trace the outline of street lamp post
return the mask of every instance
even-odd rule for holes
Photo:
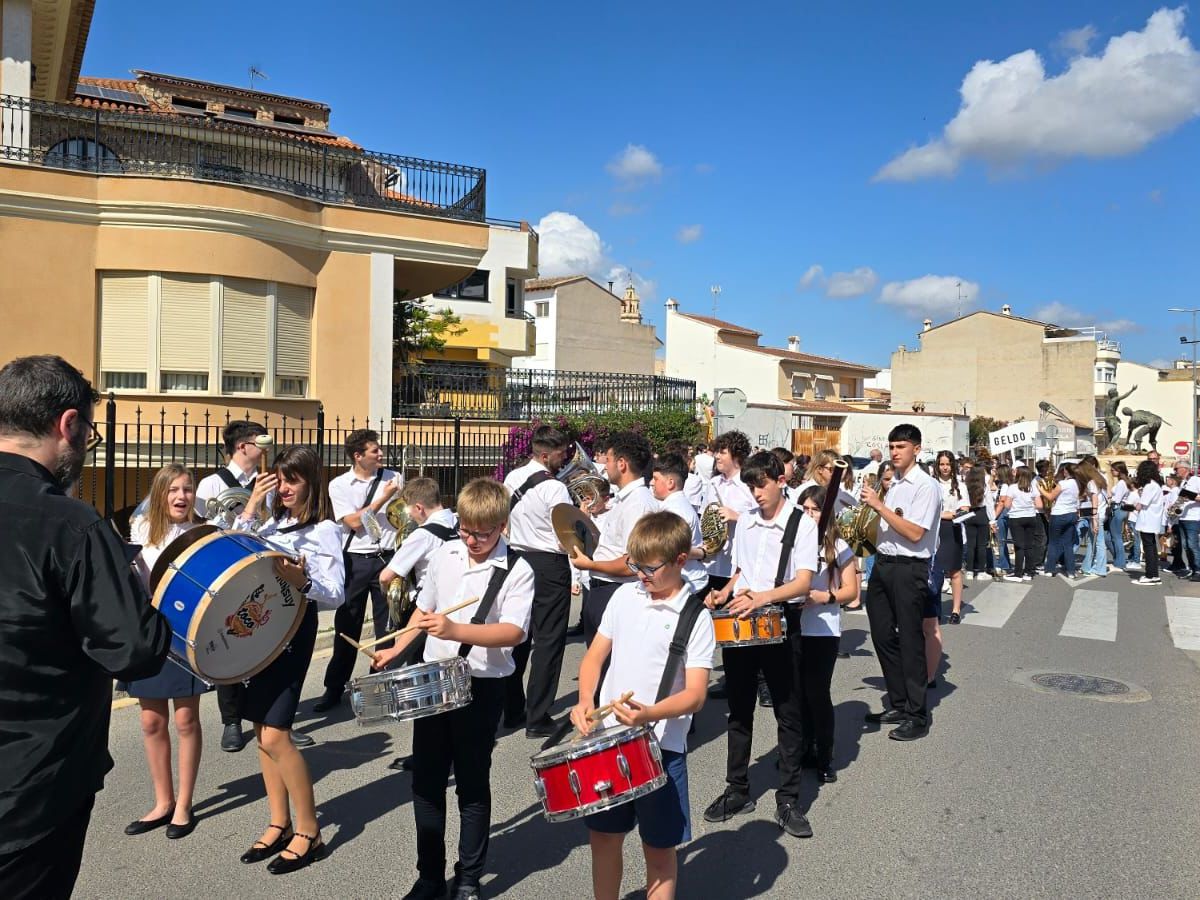
[[[1198,463],[1198,450],[1197,443],[1200,426],[1200,418],[1197,414],[1196,396],[1197,392],[1197,345],[1200,341],[1197,337],[1197,314],[1200,308],[1169,308],[1168,311],[1175,312],[1190,313],[1192,318],[1192,336],[1191,341],[1181,335],[1180,342],[1185,345],[1190,344],[1192,348],[1192,385],[1191,410],[1192,436],[1190,458],[1190,467],[1194,475],[1197,471]]]

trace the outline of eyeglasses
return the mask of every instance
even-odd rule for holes
[[[99,432],[94,423],[88,421],[88,426],[90,433],[89,437],[85,445],[84,453],[90,453],[98,448],[104,441],[102,434]]]
[[[490,539],[496,532],[500,526],[496,526],[486,531],[475,531],[459,528],[458,533],[463,540],[472,539],[478,542],[484,542]]]
[[[643,574],[651,578],[666,565],[666,562],[653,565],[641,564],[634,562],[631,560],[626,562],[628,567],[634,574]]]

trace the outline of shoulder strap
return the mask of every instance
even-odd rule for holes
[[[474,625],[483,624],[495,603],[500,590],[508,575],[521,558],[515,551],[509,549],[507,566],[503,568],[495,568],[490,578],[483,597],[470,621]],[[470,644],[464,643],[460,646],[458,655],[465,658],[474,647]]]
[[[380,483],[384,469],[380,468],[371,483],[364,503],[364,507],[369,506]],[[350,528],[350,533],[345,542],[343,549],[343,553],[347,553],[355,535],[355,530]]]
[[[704,607],[703,593],[695,593],[688,598],[682,610],[668,650],[668,656],[655,700],[656,704],[670,695],[679,670],[683,663],[691,633]]]
[[[531,475],[512,495],[510,499],[510,513],[523,497],[523,496],[538,485],[554,478],[547,470],[541,470]]]
[[[781,586],[786,579],[787,566],[804,513],[799,507],[795,507],[791,513],[786,524],[781,544],[779,561],[774,583],[775,588]]]
[[[308,527],[312,523],[308,522],[298,522],[294,524],[286,527],[277,528],[277,533],[282,534],[288,534],[293,533]]]
[[[420,526],[420,529],[429,532],[443,542],[458,539],[458,534],[456,529],[443,524],[430,522]]]
[[[221,467],[216,473],[228,488],[237,488],[241,486],[239,481],[227,467]],[[257,476],[245,487],[252,490]]]

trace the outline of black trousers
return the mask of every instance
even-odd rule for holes
[[[7,900],[67,900],[71,897],[80,867],[87,831],[94,802],[94,794],[51,832],[29,846],[14,853],[0,855],[0,895]]]
[[[801,703],[795,687],[792,643],[784,643],[724,649],[723,654],[729,710],[728,722],[727,771],[726,780],[730,788],[743,795],[749,795],[748,767],[751,755],[754,716],[757,705],[759,672],[764,675],[773,701],[773,711],[776,719],[779,760],[779,786],[776,793],[777,806],[787,802],[795,803],[798,798],[801,774],[800,759],[802,750]]]
[[[461,884],[477,886],[484,871],[489,841],[491,803],[490,774],[492,751],[502,707],[504,684],[502,679],[471,677],[472,702],[468,705],[448,712],[416,719],[413,723],[413,803],[417,834],[417,869],[422,878],[436,882],[444,881],[446,863],[445,836],[448,778],[453,765],[460,820],[457,873]]]
[[[505,713],[507,718],[514,719],[525,713],[529,725],[545,724],[551,720],[550,711],[556,698],[566,642],[570,605],[571,574],[566,555],[559,553],[521,551],[522,557],[528,561],[534,573],[534,589],[529,633],[525,641],[512,650],[516,671],[506,679]],[[532,654],[532,662],[527,693],[524,688],[524,674]]]
[[[236,724],[241,725],[241,720],[239,712],[242,695],[245,687],[243,683],[239,682],[231,685],[218,685],[216,689],[217,699],[220,714],[223,725]]]
[[[377,578],[387,564],[382,556],[351,553],[343,553],[346,576],[345,601],[335,612],[334,623],[335,632],[347,635],[357,641],[360,637],[365,616],[367,598],[370,597],[375,637],[381,637],[387,633],[389,611],[384,593]],[[325,691],[342,693],[351,678],[356,660],[359,655],[358,651],[343,640],[334,639],[332,653],[324,678]],[[385,649],[393,646],[393,641],[377,645],[375,649]]]
[[[583,600],[583,619],[585,644],[589,647],[597,632],[608,603],[612,596],[621,585],[615,582],[603,581],[593,578]]]
[[[1159,565],[1159,534],[1139,531],[1143,556],[1144,573],[1146,578],[1160,578]]]
[[[835,726],[835,717],[831,694],[832,679],[841,638],[832,636],[801,635],[798,622],[794,639],[789,615],[789,640],[794,648],[799,644],[799,654],[794,653],[795,681],[800,700],[802,734],[805,748],[812,749],[819,765],[827,765],[832,761]]]
[[[987,556],[990,540],[990,523],[985,509],[980,507],[973,510],[974,516],[965,523],[965,528],[967,539],[967,549],[965,569],[977,574],[988,571]]]
[[[1034,530],[1034,564],[1038,567],[1044,567],[1049,543],[1049,517],[1045,514],[1037,514],[1036,519],[1040,527]]]
[[[904,713],[919,725],[927,724],[926,688],[927,678],[924,635],[922,622],[929,565],[929,559],[877,554],[866,600],[873,644],[879,659],[891,707]]]
[[[1015,548],[1015,557],[1014,574],[1019,577],[1032,576],[1034,567],[1037,561],[1037,543],[1036,536],[1043,534],[1040,516],[1014,518],[1010,515],[1008,520],[1010,531],[1013,535]]]
[[[1182,529],[1178,523],[1170,527],[1173,538],[1169,566],[1172,569],[1179,569],[1184,567],[1184,562],[1185,556],[1184,549],[1186,544]],[[1186,555],[1189,562],[1194,563],[1191,559],[1191,555],[1189,551]]]

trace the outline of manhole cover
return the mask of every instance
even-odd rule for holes
[[[1101,676],[1059,672],[1029,672],[1018,670],[1010,676],[1012,680],[1041,692],[1073,695],[1093,700],[1122,703],[1136,703],[1151,699],[1149,692],[1135,684]]]
[[[1118,681],[1096,676],[1061,673],[1045,673],[1032,676],[1031,681],[1040,686],[1062,692],[1089,695],[1113,696],[1127,694],[1130,690],[1128,685]]]

